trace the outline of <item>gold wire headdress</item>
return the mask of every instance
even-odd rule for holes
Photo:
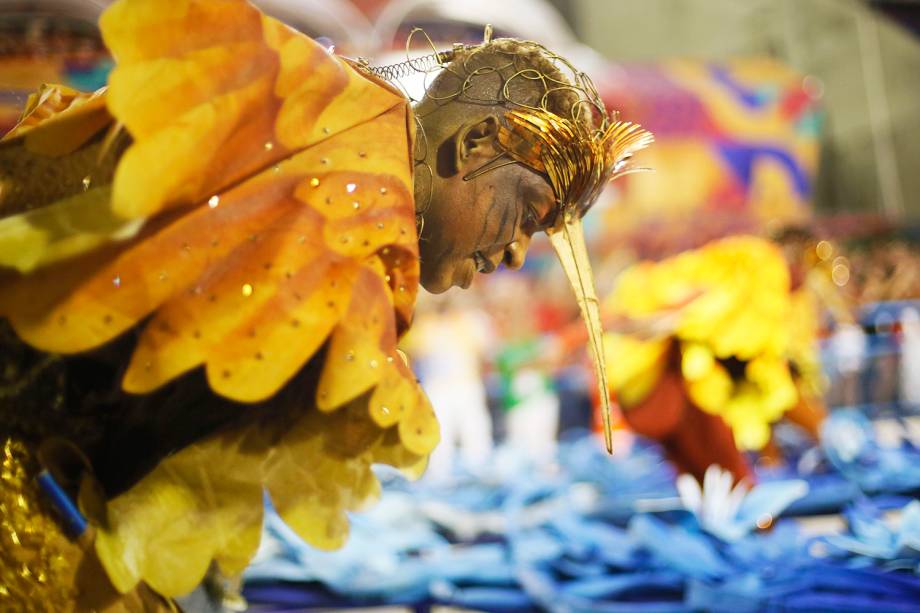
[[[557,201],[556,218],[547,233],[573,289],[586,326],[599,389],[607,450],[612,452],[609,395],[598,300],[580,219],[597,199],[607,182],[640,169],[628,166],[631,155],[652,143],[654,136],[636,124],[620,121],[617,115],[610,116],[590,78],[565,59],[532,41],[511,41],[516,46],[540,57],[551,70],[544,71],[518,63],[523,53],[501,47],[502,41],[492,41],[492,27],[486,26],[483,43],[475,46],[455,45],[453,50],[438,52],[390,66],[368,69],[391,82],[411,72],[429,73],[441,69],[452,73],[460,84],[456,91],[446,95],[425,95],[440,102],[456,98],[472,104],[501,105],[508,107],[498,133],[501,154],[464,178],[470,180],[507,164],[520,163],[546,176]],[[472,79],[504,72],[511,73],[503,82],[498,99],[477,98],[473,93]],[[543,93],[536,104],[514,99],[512,90],[518,78],[542,85]],[[509,56],[507,65],[471,67],[471,60],[486,48]],[[560,115],[550,108],[551,98],[568,98],[568,116]],[[559,68],[569,69],[570,77],[566,80]],[[406,42],[408,52],[412,35],[422,30],[414,29]],[[493,164],[505,155],[511,160],[501,164]]]
[[[580,218],[594,203],[607,182],[640,169],[628,167],[627,163],[634,152],[643,148],[652,142],[653,136],[636,124],[619,121],[617,115],[601,129],[592,130],[583,122],[574,122],[548,111],[534,110],[510,110],[505,116],[510,126],[499,129],[499,142],[511,158],[547,176],[562,212],[573,214]]]

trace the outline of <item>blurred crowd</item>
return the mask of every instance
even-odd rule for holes
[[[916,299],[920,294],[920,244],[903,240],[892,240],[854,246],[848,251],[852,269],[849,285],[853,296],[858,303],[866,303]]]

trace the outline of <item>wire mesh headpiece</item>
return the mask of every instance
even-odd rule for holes
[[[499,133],[499,144],[504,151],[499,157],[508,157],[546,176],[554,192],[560,212],[567,210],[581,217],[595,201],[608,181],[638,170],[629,166],[631,155],[651,143],[654,137],[636,124],[620,121],[617,114],[609,115],[591,79],[568,61],[537,42],[508,39],[492,40],[491,26],[486,26],[483,43],[476,45],[455,44],[453,48],[386,66],[368,68],[371,72],[389,81],[397,81],[412,74],[446,71],[452,73],[459,84],[455,91],[425,94],[440,103],[453,99],[472,104],[501,105],[507,107]],[[497,97],[483,97],[475,95],[474,80],[494,74],[505,75]],[[506,57],[507,63],[477,65],[477,57],[484,52]],[[470,180],[501,167],[496,158],[463,178]],[[435,45],[420,28],[414,28],[407,39],[407,53],[415,34],[424,35],[433,49]],[[516,97],[515,90],[528,90],[528,100]],[[543,89],[536,100],[531,92]]]

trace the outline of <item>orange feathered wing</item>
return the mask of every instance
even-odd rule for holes
[[[0,288],[0,307],[24,340],[49,352],[73,353],[99,346],[149,317],[123,382],[126,391],[146,393],[190,369],[205,364],[213,390],[237,401],[257,401],[272,395],[316,350],[346,313],[355,278],[362,269],[375,271],[397,295],[401,328],[406,325],[417,288],[418,268],[411,187],[407,103],[401,96],[361,75],[313,41],[240,1],[159,2],[141,0],[116,3],[102,17],[103,34],[118,62],[105,97],[109,110],[136,140],[118,163],[109,206],[124,219],[147,219],[140,237],[26,275]]]
[[[34,256],[43,265],[28,274],[0,277],[0,311],[25,341],[48,352],[71,353],[96,348],[137,325],[141,332],[122,383],[126,392],[147,393],[196,367],[204,367],[212,390],[240,402],[256,402],[272,396],[324,346],[328,346],[315,399],[281,436],[254,428],[232,430],[204,439],[165,459],[130,490],[110,501],[95,546],[115,585],[125,591],[143,579],[166,595],[180,594],[197,584],[212,558],[238,572],[256,550],[262,487],[268,488],[280,512],[305,539],[325,548],[339,545],[347,531],[345,511],[358,508],[377,491],[370,463],[384,461],[417,473],[440,436],[430,406],[396,349],[397,336],[408,326],[418,286],[418,259],[412,196],[411,117],[407,101],[391,88],[362,74],[309,39],[240,0],[118,0],[101,17],[103,35],[117,62],[104,99],[109,112],[134,140],[117,165],[109,199],[99,201],[117,217],[143,225],[131,238],[112,238],[64,261]],[[53,217],[57,202],[43,213]]]

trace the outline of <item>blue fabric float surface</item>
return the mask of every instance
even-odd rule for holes
[[[880,447],[869,421],[857,412],[836,411],[824,426],[822,447],[803,451],[797,470],[759,473],[759,485],[740,501],[709,500],[709,515],[691,512],[674,487],[675,476],[656,447],[640,443],[629,452],[609,458],[589,435],[561,443],[556,464],[540,469],[507,449],[498,456],[488,477],[459,474],[451,484],[411,483],[381,471],[385,486],[381,501],[373,510],[352,516],[352,534],[346,546],[338,552],[319,552],[302,543],[269,508],[262,547],[246,576],[245,596],[262,611],[399,604],[421,611],[435,604],[488,611],[617,612],[653,613],[693,611],[734,612],[920,612],[920,452],[906,441],[899,447]],[[791,516],[814,513],[842,513],[847,529],[834,535],[808,535]]]

